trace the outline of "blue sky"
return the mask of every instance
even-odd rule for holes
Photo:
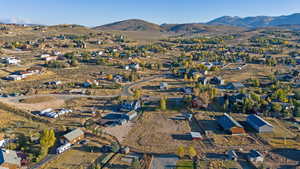
[[[300,13],[300,0],[0,0],[0,19],[5,19],[24,20],[28,22],[53,25],[54,24],[79,24],[89,26],[95,26],[117,21],[134,18],[141,19],[160,24],[165,23],[177,23],[200,22],[205,22],[211,19],[225,15],[234,16],[247,16],[266,15],[270,16],[285,15],[293,13]]]

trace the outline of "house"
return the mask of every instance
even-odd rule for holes
[[[5,58],[4,61],[4,63],[9,64],[18,64],[22,61],[13,57],[8,57],[10,58]]]
[[[258,132],[261,133],[272,132],[273,130],[273,126],[269,123],[260,117],[256,115],[249,115],[246,120],[249,125]]]
[[[8,150],[4,149],[0,149],[0,168],[3,169],[17,169],[21,168],[21,158],[19,157],[18,156],[16,151]]]
[[[57,60],[58,57],[56,56],[50,56],[52,57],[47,57],[43,58],[43,60],[48,61]]]
[[[208,105],[208,104],[204,102],[201,98],[198,97],[194,97],[191,102],[191,104],[192,108],[207,109]]]
[[[198,79],[198,82],[203,85],[207,85],[209,82],[209,78],[205,77],[202,77]]]
[[[191,87],[185,87],[181,89],[183,93],[184,92],[186,94],[192,94],[193,92],[193,88]]]
[[[42,59],[45,59],[46,58],[51,56],[48,54],[43,54],[39,57]]]
[[[220,85],[224,85],[225,81],[220,77],[213,77],[210,81],[211,84]]]
[[[120,111],[127,112],[134,110],[139,110],[137,109],[141,108],[141,102],[138,100],[134,101],[127,101],[122,103],[120,109]]]
[[[220,126],[224,129],[224,131],[228,132],[232,134],[244,134],[245,132],[245,131],[242,125],[235,120],[229,115],[227,113],[223,113],[225,114],[220,117],[219,117],[217,121]]]
[[[14,81],[21,80],[26,76],[20,75],[9,75],[4,78],[7,80],[11,80]]]
[[[134,70],[138,70],[140,67],[138,63],[132,63],[128,65],[130,66],[129,67]]]
[[[121,75],[115,75],[113,78],[114,82],[119,83],[123,82],[124,81],[124,77]]]
[[[68,144],[66,143],[74,144],[84,138],[84,132],[79,128],[73,130],[72,131],[67,133],[68,134],[63,135],[61,139],[60,140],[62,144]]]
[[[264,161],[264,157],[259,151],[255,150],[250,150],[250,152],[247,157],[248,160],[252,162],[263,162]]]
[[[226,87],[227,89],[232,90],[237,90],[241,89],[245,87],[242,83],[238,82],[231,82],[233,83],[229,83]]]
[[[125,115],[125,119],[128,120],[133,120],[136,116],[137,118],[138,113],[137,115],[137,112],[134,110],[131,111],[126,113]]]
[[[230,160],[237,161],[238,157],[238,156],[235,150],[231,150],[227,151],[227,159]]]
[[[190,132],[190,137],[191,135],[192,140],[201,140],[202,138],[202,134],[201,136],[200,132]]]
[[[160,90],[167,90],[168,88],[168,83],[164,82],[161,82],[160,85]]]

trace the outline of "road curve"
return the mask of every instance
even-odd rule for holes
[[[21,99],[25,99],[40,96],[51,96],[66,100],[76,98],[94,98],[103,99],[112,98],[120,96],[132,96],[133,94],[131,90],[134,87],[143,83],[148,82],[154,80],[158,78],[164,77],[168,77],[171,75],[165,74],[163,75],[155,75],[130,84],[124,86],[119,94],[112,95],[108,95],[102,96],[104,95],[99,96],[93,95],[85,95],[81,94],[77,95],[71,94],[40,94],[24,96],[20,96],[5,98],[1,98],[18,104]]]

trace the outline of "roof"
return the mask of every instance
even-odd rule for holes
[[[234,82],[230,84],[235,88],[241,88],[245,86],[241,83],[239,82],[238,82]]]
[[[201,134],[199,133],[201,132],[190,132],[190,134],[192,137],[193,138],[202,138]]]
[[[21,166],[21,158],[18,157],[16,151],[1,149],[0,152],[0,164],[5,163],[11,164],[19,166]]]
[[[271,127],[273,127],[271,124],[260,117],[256,115],[249,115],[247,118],[247,122],[248,120],[251,124],[252,123],[258,127],[264,126],[267,125]]]
[[[250,150],[249,157],[255,158],[258,157],[263,157],[263,155],[259,152],[256,150]]]
[[[233,127],[238,127],[243,128],[241,124],[236,121],[230,116],[226,113],[224,113],[224,115],[218,118],[218,122],[222,127],[222,128],[226,130],[230,130]]]
[[[68,133],[64,135],[64,139],[65,138],[69,141],[71,141],[85,134],[84,133],[80,128],[76,128],[78,129],[75,129]]]

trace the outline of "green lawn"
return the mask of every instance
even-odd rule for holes
[[[193,162],[190,160],[179,160],[176,165],[176,169],[193,169]]]

